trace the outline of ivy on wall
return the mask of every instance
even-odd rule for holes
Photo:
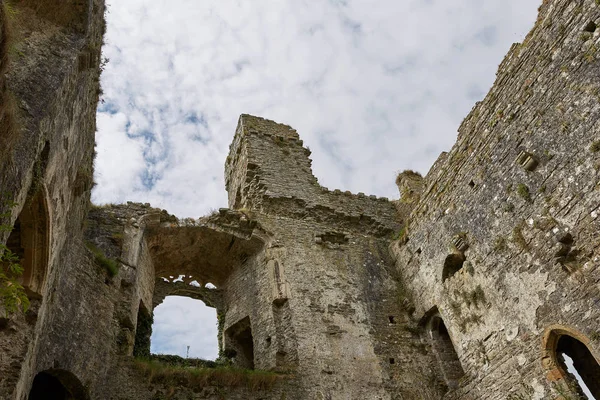
[[[136,332],[133,353],[134,357],[146,358],[150,357],[150,340],[152,332],[153,319],[153,315],[140,303],[138,314]]]

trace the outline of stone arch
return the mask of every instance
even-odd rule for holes
[[[442,282],[444,282],[458,272],[463,267],[465,260],[464,254],[460,253],[452,253],[446,257],[443,267],[442,274]]]
[[[65,370],[52,368],[38,373],[34,378],[28,398],[28,400],[89,400],[89,395],[87,390],[76,376],[70,372]]]
[[[573,375],[567,370],[564,355],[572,359],[574,367],[589,390],[595,398],[600,398],[600,354],[590,346],[590,339],[577,330],[568,326],[558,325],[552,325],[545,330],[542,346],[543,348],[542,363],[549,381],[554,382],[554,384],[577,391],[579,396],[584,394],[581,387]]]
[[[465,374],[461,364],[453,343],[449,332],[437,308],[437,307],[428,312],[429,318],[426,323],[426,331],[436,358],[444,381],[449,388],[453,388],[457,387],[459,379]]]
[[[48,269],[50,242],[50,217],[45,188],[42,187],[26,201],[15,223],[7,241],[7,247],[20,258],[19,264],[23,267],[22,284],[27,290],[29,295],[43,295]]]

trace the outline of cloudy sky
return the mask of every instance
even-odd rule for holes
[[[149,202],[181,217],[198,217],[227,204],[224,188],[223,167],[240,113],[251,113],[294,126],[312,151],[313,169],[322,186],[398,198],[394,173],[409,168],[426,173],[441,151],[449,150],[455,139],[457,127],[477,100],[481,100],[493,82],[497,67],[513,42],[521,41],[534,23],[540,0],[313,0],[109,0],[108,27],[104,55],[110,60],[102,76],[104,95],[98,113],[95,203],[134,201]],[[178,348],[168,347],[169,351],[185,354],[186,345],[191,344],[190,355],[206,356],[215,352],[199,339],[197,326],[179,324],[198,308],[176,298],[164,303],[156,313],[164,316],[183,312],[184,318],[173,319],[170,330],[157,329],[152,348],[168,349],[157,344],[178,334]],[[214,321],[203,314],[200,319],[214,330]]]

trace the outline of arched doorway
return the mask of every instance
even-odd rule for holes
[[[229,353],[234,360],[234,365],[241,368],[250,369],[254,369],[254,345],[250,319],[249,317],[245,317],[225,330],[224,340],[225,342],[225,352]]]
[[[600,399],[600,364],[597,356],[591,349],[589,339],[578,331],[568,327],[560,326],[555,326],[547,329],[544,338],[544,351],[543,364],[547,372],[548,378],[558,387],[563,390],[570,390],[583,399]]]
[[[51,369],[40,372],[35,377],[27,400],[89,400],[87,392],[79,380],[71,373],[67,371],[58,369]]]
[[[449,388],[456,388],[458,385],[458,380],[464,375],[464,371],[454,347],[453,343],[448,330],[439,312],[435,311],[427,323],[427,330],[431,344],[440,368],[444,381]]]
[[[11,231],[6,245],[19,259],[19,263],[23,269],[21,280],[29,295],[43,295],[44,285],[46,280],[49,257],[50,219],[44,189],[40,188],[32,197],[27,200]]]

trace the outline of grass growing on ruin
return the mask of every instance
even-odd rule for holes
[[[183,386],[193,389],[201,389],[208,386],[227,387],[244,387],[254,390],[264,390],[269,389],[275,384],[278,379],[282,379],[285,375],[278,374],[271,372],[255,370],[248,370],[229,367],[199,368],[191,366],[186,366],[160,362],[152,359],[135,359],[134,365],[142,374],[148,378],[149,383],[156,384],[163,384],[169,386]]]
[[[600,141],[595,141],[590,145],[589,150],[594,153],[599,152],[600,152]]]
[[[4,244],[0,244],[0,303],[8,314],[16,312],[20,307],[24,314],[28,310],[30,303],[24,288],[19,282],[24,271],[22,266],[19,263],[19,257],[15,254]],[[0,232],[9,232],[13,230],[12,226],[4,224],[0,224]],[[10,216],[12,212],[8,211],[0,215],[0,219],[4,220]],[[5,207],[14,208],[18,204],[9,202]]]
[[[104,252],[99,248],[90,242],[86,242],[86,247],[93,253],[96,263],[103,267],[111,278],[117,275],[119,269],[117,261],[116,261],[105,256]]]

